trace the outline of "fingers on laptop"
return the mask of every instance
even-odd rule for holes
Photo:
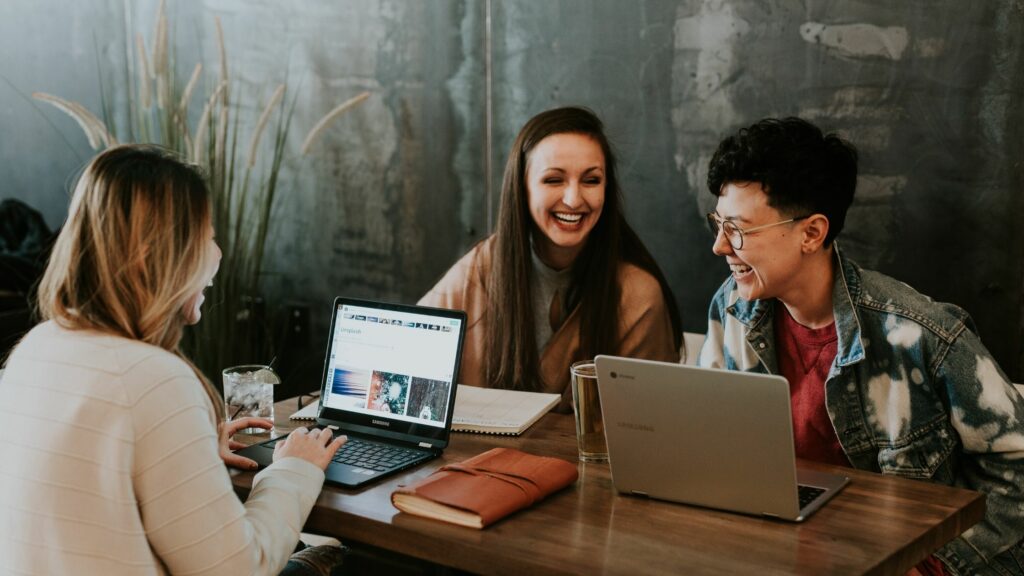
[[[298,427],[284,440],[275,444],[273,457],[274,461],[283,456],[285,451],[289,452],[288,456],[295,456],[308,460],[324,469],[339,448],[347,441],[347,437],[342,435],[335,438],[332,430],[328,428],[316,428],[309,430],[304,427]]]
[[[346,435],[339,435],[332,440],[326,447],[328,451],[332,457],[337,451],[339,449],[347,442],[348,438]]]
[[[274,444],[274,457],[276,458],[281,451],[291,440],[294,437],[307,434],[308,432],[305,427],[300,427],[293,430],[283,439]]]
[[[330,428],[324,428],[313,428],[308,434],[321,442],[332,455],[339,448],[347,441],[347,436],[342,435],[335,438],[333,432]]]

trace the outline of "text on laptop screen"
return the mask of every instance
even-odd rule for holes
[[[337,315],[329,362],[328,382],[324,392],[323,405],[330,408],[444,428],[455,376],[453,371],[459,346],[460,320],[449,318],[348,305],[341,305],[334,311]]]

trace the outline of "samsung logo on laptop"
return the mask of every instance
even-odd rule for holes
[[[390,426],[390,422],[373,419],[371,419],[371,423],[375,424],[376,425],[388,427]]]
[[[638,431],[649,432],[653,432],[655,431],[654,427],[649,425],[636,423],[619,421],[616,425],[621,428],[625,428]]]

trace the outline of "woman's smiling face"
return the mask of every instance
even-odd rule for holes
[[[544,138],[529,153],[526,171],[529,211],[539,233],[534,236],[534,246],[539,258],[552,268],[563,269],[571,265],[582,249],[589,234],[599,220],[605,199],[605,158],[599,142],[586,135],[575,133],[559,133]]]
[[[202,285],[196,287],[196,291],[186,304],[182,312],[187,324],[192,325],[198,323],[201,317],[201,307],[205,299],[204,291],[212,282],[218,270],[222,255],[221,251],[215,240],[213,227],[211,222],[207,228],[205,242],[208,255],[208,261]]]

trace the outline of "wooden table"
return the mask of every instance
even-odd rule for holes
[[[621,495],[614,491],[607,464],[579,464],[579,481],[573,486],[482,531],[401,514],[389,502],[394,488],[426,476],[442,464],[460,461],[495,446],[513,447],[532,453],[577,460],[572,416],[549,413],[519,438],[456,433],[442,458],[357,491],[326,485],[307,522],[306,531],[362,543],[463,570],[484,574],[901,574],[984,517],[984,495],[966,490],[806,462],[805,467],[840,471],[851,478],[852,484],[804,523],[795,524]],[[296,407],[294,399],[277,403],[277,434],[296,427],[287,417]],[[251,486],[252,472],[236,472],[232,478],[237,492],[244,497]]]

